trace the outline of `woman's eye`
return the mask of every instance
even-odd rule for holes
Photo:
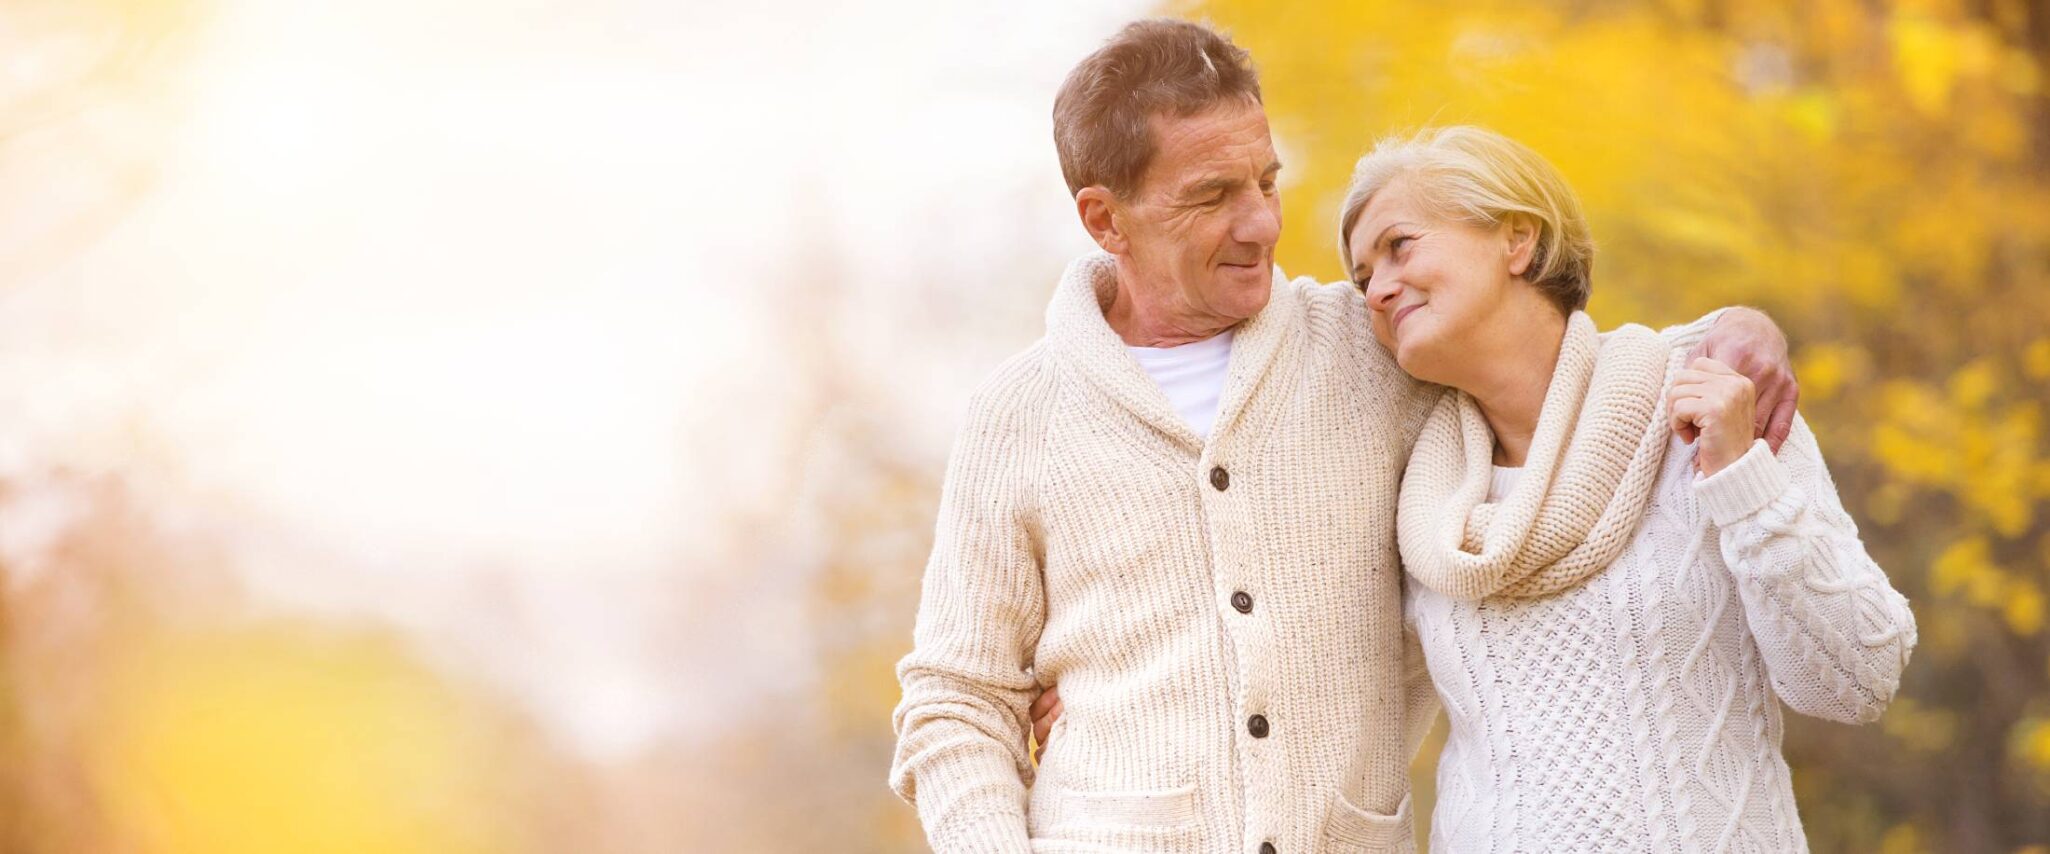
[[[1399,252],[1410,242],[1415,238],[1408,236],[1401,236],[1393,239],[1390,244],[1390,248],[1391,252]]]

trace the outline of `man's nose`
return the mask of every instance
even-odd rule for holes
[[[1235,217],[1231,236],[1236,242],[1256,244],[1265,247],[1270,247],[1278,243],[1280,227],[1279,197],[1270,197],[1263,193],[1255,192],[1252,197],[1240,205]]]

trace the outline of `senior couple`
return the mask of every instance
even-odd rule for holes
[[[901,663],[892,787],[913,804],[938,852],[1332,852],[1413,850],[1407,767],[1440,706],[1450,715],[1431,836],[1434,851],[1794,851],[1806,848],[1781,747],[1781,707],[1842,722],[1872,721],[1889,702],[1916,636],[1911,612],[1864,550],[1795,403],[1783,337],[1763,314],[1734,308],[1661,332],[1630,325],[1602,334],[1586,316],[1594,243],[1570,187],[1533,151],[1484,129],[1443,128],[1380,144],[1360,161],[1334,235],[1352,282],[1328,286],[1276,273],[1278,163],[1248,55],[1203,25],[1168,20],[1133,23],[1074,69],[1055,100],[1055,143],[1081,222],[1102,250],[1073,261],[1055,290],[1043,338],[999,367],[974,395],[949,465],[911,653]]]

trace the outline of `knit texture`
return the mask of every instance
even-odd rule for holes
[[[1440,759],[1432,849],[1461,852],[1592,851],[1806,851],[1782,748],[1781,702],[1805,714],[1848,723],[1875,720],[1892,697],[1917,635],[1911,610],[1867,554],[1840,502],[1809,427],[1799,418],[1777,457],[1760,441],[1739,461],[1708,479],[1695,477],[1693,447],[1671,440],[1641,520],[1627,546],[1606,569],[1553,597],[1458,599],[1417,584],[1407,587],[1408,613],[1450,721],[1450,735]],[[1541,484],[1525,479],[1510,497]]]
[[[1568,322],[1525,462],[1521,488],[1500,503],[1488,503],[1495,438],[1478,404],[1464,392],[1447,393],[1427,420],[1406,468],[1399,507],[1399,539],[1404,565],[1413,580],[1451,596],[1470,599],[1493,595],[1544,596],[1563,590],[1608,565],[1626,545],[1644,509],[1670,433],[1662,392],[1667,375],[1686,353],[1647,328],[1631,326],[1598,338],[1593,321],[1583,312],[1574,312]]]
[[[1218,418],[1207,442],[1194,435],[1103,319],[1102,306],[1115,287],[1112,258],[1094,253],[1072,264],[1055,292],[1046,337],[1006,363],[975,393],[946,474],[934,551],[927,567],[912,651],[901,663],[892,787],[915,806],[937,852],[1249,852],[1270,841],[1281,852],[1412,850],[1406,767],[1436,711],[1419,650],[1405,649],[1394,519],[1399,463],[1440,390],[1409,379],[1370,337],[1363,297],[1353,288],[1275,277],[1268,306],[1238,329]],[[1038,686],[1058,682],[1065,708],[1038,768],[1027,753],[1028,706]],[[1232,604],[1238,592],[1251,596],[1247,613]]]

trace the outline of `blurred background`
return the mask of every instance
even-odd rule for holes
[[[1068,68],[1129,19],[1162,12],[1212,20],[1255,55],[1284,161],[1284,269],[1338,280],[1332,219],[1351,163],[1378,136],[1430,123],[1481,122],[1529,143],[1564,169],[1587,204],[1601,249],[1592,313],[1604,324],[1678,322],[1731,302],[1765,307],[1793,339],[1805,411],[1874,553],[1916,607],[1922,637],[1901,695],[1881,722],[1860,729],[1790,718],[1788,749],[1811,842],[1819,852],[2050,852],[2050,445],[2043,436],[2050,373],[2050,11],[2038,0],[1876,0],[1493,3],[1043,3],[1010,7],[902,0],[864,6],[463,0],[7,0],[0,26],[0,851],[21,852],[581,852],[924,850],[914,814],[886,790],[895,660],[906,651],[946,448],[974,382],[1041,332],[1043,306],[1065,261],[1085,249],[1049,140],[1051,97]]]

